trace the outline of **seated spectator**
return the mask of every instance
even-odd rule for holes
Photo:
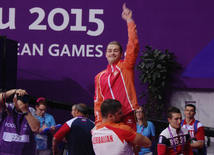
[[[143,106],[139,106],[141,107],[135,111],[135,116],[137,124],[137,132],[149,138],[153,144],[154,147],[155,137],[155,128],[152,122],[151,121],[147,121],[146,118],[145,110],[144,110]],[[141,151],[137,153],[140,155],[151,155],[153,154],[151,148],[147,148],[141,147]]]
[[[36,111],[32,108],[28,107],[28,98],[27,93],[25,90],[19,89],[13,89],[6,92],[0,93],[0,114],[1,112],[0,119],[0,154],[3,155],[31,155],[33,151],[34,153],[35,151],[35,142],[33,132],[38,132],[39,128],[39,121],[32,115],[33,111]],[[12,96],[14,95],[12,104],[6,104],[6,99]],[[27,100],[23,100],[24,97]],[[17,98],[18,95],[18,100]]]
[[[120,123],[122,115],[123,115],[122,111],[122,107],[121,103],[117,100],[111,99],[106,99],[101,105],[100,109],[102,117],[102,122],[101,124],[97,126],[97,128],[92,131],[92,141],[94,150],[96,155],[133,155],[133,152],[132,145],[136,145],[141,146],[147,148],[151,147],[151,141],[146,137],[140,134],[135,132],[132,128],[122,123]]]
[[[35,135],[36,145],[36,155],[50,155],[52,150],[51,151],[52,145],[52,134],[54,134],[56,128],[55,127],[56,124],[54,119],[52,115],[45,113],[45,112],[47,108],[47,103],[45,99],[46,98],[41,97],[37,99],[36,108],[36,117],[39,121],[40,123],[40,127],[39,132]],[[43,134],[41,133],[46,127],[50,127],[50,133]]]
[[[65,137],[67,142],[68,148],[68,155],[94,155],[94,153],[91,140],[91,131],[94,126],[94,124],[91,120],[86,117],[88,113],[88,109],[86,105],[82,103],[75,105],[74,117],[76,118],[73,118],[66,122],[57,132],[54,136],[52,143],[52,145],[53,155],[58,155],[60,152],[58,148],[58,143]]]

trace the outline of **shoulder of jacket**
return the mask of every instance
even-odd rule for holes
[[[106,72],[107,69],[104,70],[98,73],[95,77],[96,79],[98,77],[105,72]]]

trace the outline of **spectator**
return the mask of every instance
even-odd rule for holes
[[[59,153],[58,144],[63,138],[64,137],[66,137],[68,148],[69,149],[68,154],[71,155],[94,155],[94,153],[91,140],[91,131],[94,126],[94,124],[91,120],[86,117],[88,112],[88,109],[86,105],[82,103],[75,105],[75,107],[74,118],[71,119],[64,124],[57,132],[54,136],[52,143],[53,154],[56,155],[60,154]]]
[[[137,124],[137,132],[143,135],[144,136],[148,137],[151,141],[154,147],[155,137],[155,128],[152,122],[146,120],[146,116],[145,111],[143,107],[144,106],[140,106],[140,108],[135,111],[135,116]],[[151,148],[147,148],[141,147],[141,151],[137,153],[140,155],[151,155],[153,154]]]
[[[102,119],[100,111],[100,107],[102,102],[107,99],[115,99],[121,102],[123,106],[122,105],[123,116],[121,121],[125,124],[131,126],[136,132],[136,122],[134,116],[134,110],[138,109],[139,107],[136,94],[134,83],[134,68],[138,53],[139,49],[136,26],[133,20],[132,15],[132,11],[126,7],[124,3],[123,8],[122,17],[126,22],[128,26],[128,36],[129,36],[127,48],[125,58],[124,60],[120,60],[123,55],[121,46],[118,42],[114,41],[108,44],[106,52],[106,56],[108,63],[107,69],[99,73],[95,78],[95,91],[94,102],[95,124],[97,125],[101,123]]]
[[[56,128],[55,127],[56,124],[54,119],[52,115],[45,113],[47,108],[47,103],[45,99],[46,98],[41,97],[37,99],[36,108],[36,117],[39,121],[40,123],[40,127],[39,132],[35,135],[36,145],[36,155],[50,155],[52,150],[51,151],[52,145],[52,134],[54,134]],[[46,127],[50,127],[50,133],[41,134],[43,133],[41,133]]]
[[[193,150],[194,155],[203,155],[207,154],[206,147],[204,143],[205,143],[205,133],[204,128],[202,124],[202,123],[197,120],[194,119],[194,117],[196,113],[196,107],[192,104],[187,104],[185,107],[185,112],[184,110],[185,118],[182,122],[181,126],[187,129],[188,129],[189,133],[190,133],[191,141],[192,143],[190,144]]]
[[[190,136],[187,129],[181,127],[181,124],[182,118],[180,110],[176,107],[171,107],[167,110],[167,114],[169,125],[166,129],[162,131],[159,137],[158,147],[157,152],[158,150],[158,155],[173,155],[177,154],[188,155],[193,155],[193,153],[190,144]]]
[[[123,115],[122,110],[122,106],[120,102],[116,100],[112,99],[107,99],[101,104],[102,124],[98,125],[97,128],[92,131],[92,141],[94,150],[96,155],[133,155],[132,144],[135,146],[136,145],[141,146],[147,148],[151,147],[151,142],[148,138],[141,135],[141,134],[137,133],[130,127],[122,123],[120,123],[122,115]]]
[[[32,108],[28,107],[28,101],[29,98],[26,91],[21,89],[13,89],[6,92],[4,92],[0,93],[0,114],[1,112],[0,119],[0,149],[1,155],[29,155],[33,153],[31,152],[35,152],[35,142],[33,132],[38,132],[39,128],[39,121],[35,119],[35,118],[32,114],[35,110]],[[6,104],[6,99],[12,96],[14,95],[12,104]],[[17,96],[19,97],[17,100]]]

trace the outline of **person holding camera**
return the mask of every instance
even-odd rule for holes
[[[0,153],[3,155],[28,155],[35,151],[35,142],[33,133],[39,131],[40,124],[39,121],[31,114],[36,110],[32,109],[34,108],[28,107],[29,96],[28,96],[26,91],[22,89],[13,89],[8,91],[0,93],[0,148]],[[12,96],[13,96],[13,103],[11,104],[6,103],[6,99]]]

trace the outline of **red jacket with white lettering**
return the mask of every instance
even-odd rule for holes
[[[136,132],[130,127],[122,123],[107,122],[99,125],[98,125],[96,130],[92,130],[92,142],[94,151],[96,155],[101,155],[99,154],[106,155],[129,155],[133,155],[132,145],[131,144],[134,140],[136,136]]]
[[[120,60],[117,64],[109,65],[108,64],[107,69],[99,73],[95,78],[95,89],[94,104],[95,120],[95,124],[100,123],[102,120],[100,111],[100,107],[102,102],[107,99],[115,99],[121,102],[122,106],[123,115],[125,115],[139,108],[134,83],[134,68],[136,60],[138,55],[139,47],[137,35],[136,30],[136,26],[134,22],[134,21],[127,23],[128,27],[128,32],[129,38],[126,52],[124,60]]]

